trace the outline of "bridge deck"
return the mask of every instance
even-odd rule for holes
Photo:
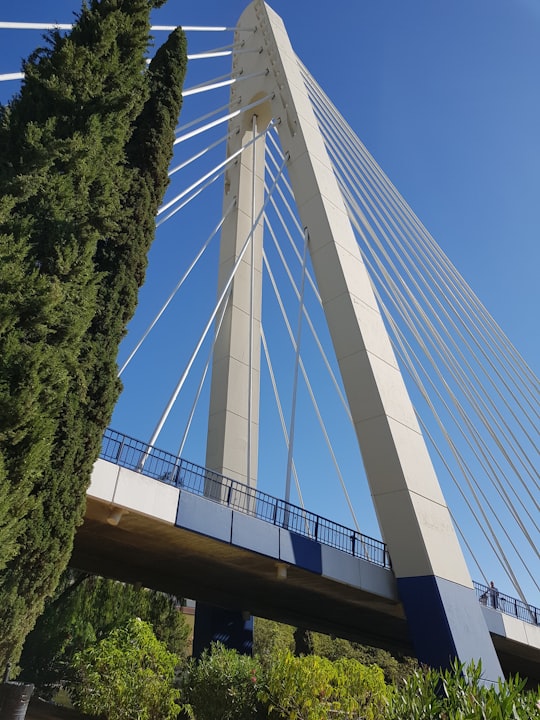
[[[243,609],[257,615],[414,655],[402,606],[398,598],[393,574],[384,561],[380,564],[328,545],[261,519],[248,506],[241,512],[222,502],[204,497],[100,458],[96,464],[88,492],[85,521],[77,533],[72,561],[74,566],[124,581],[135,582],[181,596],[236,609]],[[483,612],[505,672],[540,680],[540,627],[485,606]]]

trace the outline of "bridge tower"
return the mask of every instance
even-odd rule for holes
[[[272,118],[277,125],[298,212],[309,237],[308,248],[353,420],[380,528],[387,546],[418,659],[434,667],[448,667],[454,657],[463,662],[482,660],[484,676],[489,682],[503,676],[439,483],[387,334],[325,145],[304,85],[299,65],[282,20],[261,0],[253,0],[239,20],[235,45],[244,45],[234,59],[235,74],[246,78],[231,90],[230,108],[257,105],[229,122],[230,154],[260,132]],[[207,457],[207,467],[256,486],[259,364],[262,224],[258,222],[231,291],[214,359]],[[220,282],[224,282],[262,208],[264,139],[253,142],[226,178],[224,207],[235,201],[235,208],[222,231]]]

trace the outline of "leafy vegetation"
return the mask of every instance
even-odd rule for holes
[[[395,656],[385,650],[319,633],[311,632],[310,637],[311,653],[333,660],[343,658],[354,659],[365,665],[375,664],[383,670],[386,682],[391,684],[400,685],[419,665],[414,658],[403,656]]]
[[[268,666],[259,691],[259,696],[266,706],[268,717],[273,719],[284,718],[298,718],[298,720],[324,720],[337,717],[350,720],[360,717],[370,720],[378,719],[386,703],[387,688],[382,670],[374,666],[367,667],[353,659],[343,659],[333,662],[327,659],[312,655],[296,657],[287,651],[279,653]]]
[[[375,664],[383,670],[386,682],[399,685],[419,666],[415,659],[404,656],[395,656],[385,650],[365,645],[329,635],[300,629],[273,621],[255,617],[253,652],[259,656],[263,664],[280,650],[289,650],[296,655],[304,655],[313,654],[333,661],[343,658],[354,659],[365,665]]]
[[[481,678],[481,667],[473,665],[466,667],[457,664],[450,670],[441,672],[417,667],[398,685],[385,682],[382,669],[374,665],[365,665],[353,658],[331,660],[314,655],[295,656],[288,650],[277,650],[268,658],[249,658],[215,644],[197,663],[191,662],[180,683],[181,697],[186,713],[191,720],[223,720],[264,718],[270,720],[327,720],[334,718],[341,720],[501,720],[531,720],[540,716],[540,693],[524,692],[524,682],[518,678],[502,681],[494,686],[484,685]]]
[[[197,660],[186,658],[187,629],[173,599],[162,594],[72,572],[64,574],[56,599],[52,600],[27,642],[21,659],[30,661],[24,670],[29,680],[40,677],[39,689],[67,688],[71,698],[80,710],[110,718],[170,718],[181,708],[180,718],[191,720],[403,720],[529,720],[540,716],[540,694],[525,691],[525,683],[517,677],[490,687],[483,685],[481,667],[456,665],[449,671],[441,672],[410,665],[406,674],[401,669],[396,682],[385,680],[385,670],[369,660],[372,649],[313,633],[307,634],[311,651],[317,646],[327,654],[326,658],[313,652],[298,656],[293,653],[295,628],[264,620],[255,619],[255,657],[245,656],[216,643]],[[368,661],[363,662],[353,655],[368,652]]]
[[[383,717],[387,720],[436,720],[440,719],[455,720],[529,720],[540,717],[540,692],[525,692],[525,681],[518,677],[499,682],[495,685],[483,685],[481,664],[465,666],[455,663],[451,670],[439,671],[424,668],[415,670],[401,688],[390,695],[389,704]]]
[[[181,676],[180,687],[184,710],[192,720],[250,720],[259,716],[263,717],[258,695],[257,683],[262,671],[258,660],[226,648],[220,644],[214,644],[210,649],[204,652],[198,661],[190,660]]]
[[[149,623],[136,618],[129,621],[125,627],[115,629],[105,638],[82,652],[75,655],[73,661],[78,682],[73,684],[73,695],[76,706],[84,712],[95,716],[104,715],[110,720],[175,720],[181,707],[176,703],[180,692],[173,687],[174,673],[178,660],[177,656],[169,652],[155,636]]]
[[[117,348],[136,305],[138,288],[144,279],[147,252],[154,235],[154,218],[165,189],[186,64],[186,43],[181,29],[172,33],[146,69],[145,57],[149,41],[149,11],[163,0],[88,0],[70,33],[51,32],[45,47],[37,49],[24,64],[25,79],[20,92],[6,107],[0,106],[0,667],[18,658],[24,639],[42,610],[45,598],[51,595],[70,556],[75,528],[83,517],[86,487],[120,388],[116,365]]]
[[[68,569],[63,575],[53,599],[47,602],[43,613],[26,639],[20,661],[22,668],[20,679],[34,683],[42,697],[50,698],[73,680],[73,658],[76,653],[83,651],[132,619],[138,617],[150,624],[158,640],[163,642],[168,651],[179,657],[179,664],[189,653],[189,641],[190,629],[178,607],[176,598],[161,593]]]
[[[253,644],[253,654],[259,657],[263,665],[266,661],[270,661],[276,652],[290,650],[292,653],[295,649],[295,645],[294,636],[295,628],[291,626],[266,619],[258,617],[254,619]]]

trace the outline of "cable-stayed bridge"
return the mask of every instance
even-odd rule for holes
[[[427,611],[437,608],[429,634],[447,622],[451,632],[435,636],[439,650],[465,658],[481,652],[491,678],[497,675],[497,661],[485,640],[483,611],[471,585],[470,574],[487,587],[492,576],[524,608],[534,607],[538,591],[538,381],[297,57],[279,19],[260,2],[254,2],[241,18],[231,44],[192,54],[193,84],[187,89],[172,168],[170,193],[158,215],[157,246],[167,247],[167,263],[182,268],[152,318],[142,291],[141,314],[147,313],[147,329],[135,340],[137,320],[122,352],[121,373],[126,389],[114,420],[133,412],[155,418],[148,432],[147,447],[159,446],[169,427],[177,428],[173,454],[198,459],[201,465],[252,488],[272,487],[271,478],[281,478],[273,494],[310,511],[312,495],[324,506],[342,493],[342,507],[350,512],[354,538],[366,530],[385,539],[412,636],[422,646]],[[170,370],[178,374],[160,411],[153,381],[165,378]],[[232,58],[232,71],[208,73],[209,63]],[[226,485],[204,489],[222,504]],[[143,453],[134,469],[144,473],[148,460]],[[172,268],[160,267],[161,286]],[[110,496],[112,514],[123,506]],[[173,325],[162,325],[167,314],[174,316]],[[146,355],[147,371],[136,368]]]

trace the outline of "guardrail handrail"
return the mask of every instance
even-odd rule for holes
[[[536,625],[540,625],[540,609],[521,600],[502,593],[497,589],[474,581],[474,586],[477,597],[481,604],[506,614],[511,615],[523,621]]]
[[[196,494],[309,538],[385,568],[391,569],[391,563],[385,543],[263,492],[179,457],[109,428],[105,431],[100,457],[191,493]],[[523,621],[536,625],[540,625],[540,609],[474,581],[474,586],[479,602]]]
[[[207,498],[291,531],[388,569],[392,568],[385,543],[263,492],[167,452],[150,446],[145,443],[109,428],[104,433],[100,457],[168,484]]]

